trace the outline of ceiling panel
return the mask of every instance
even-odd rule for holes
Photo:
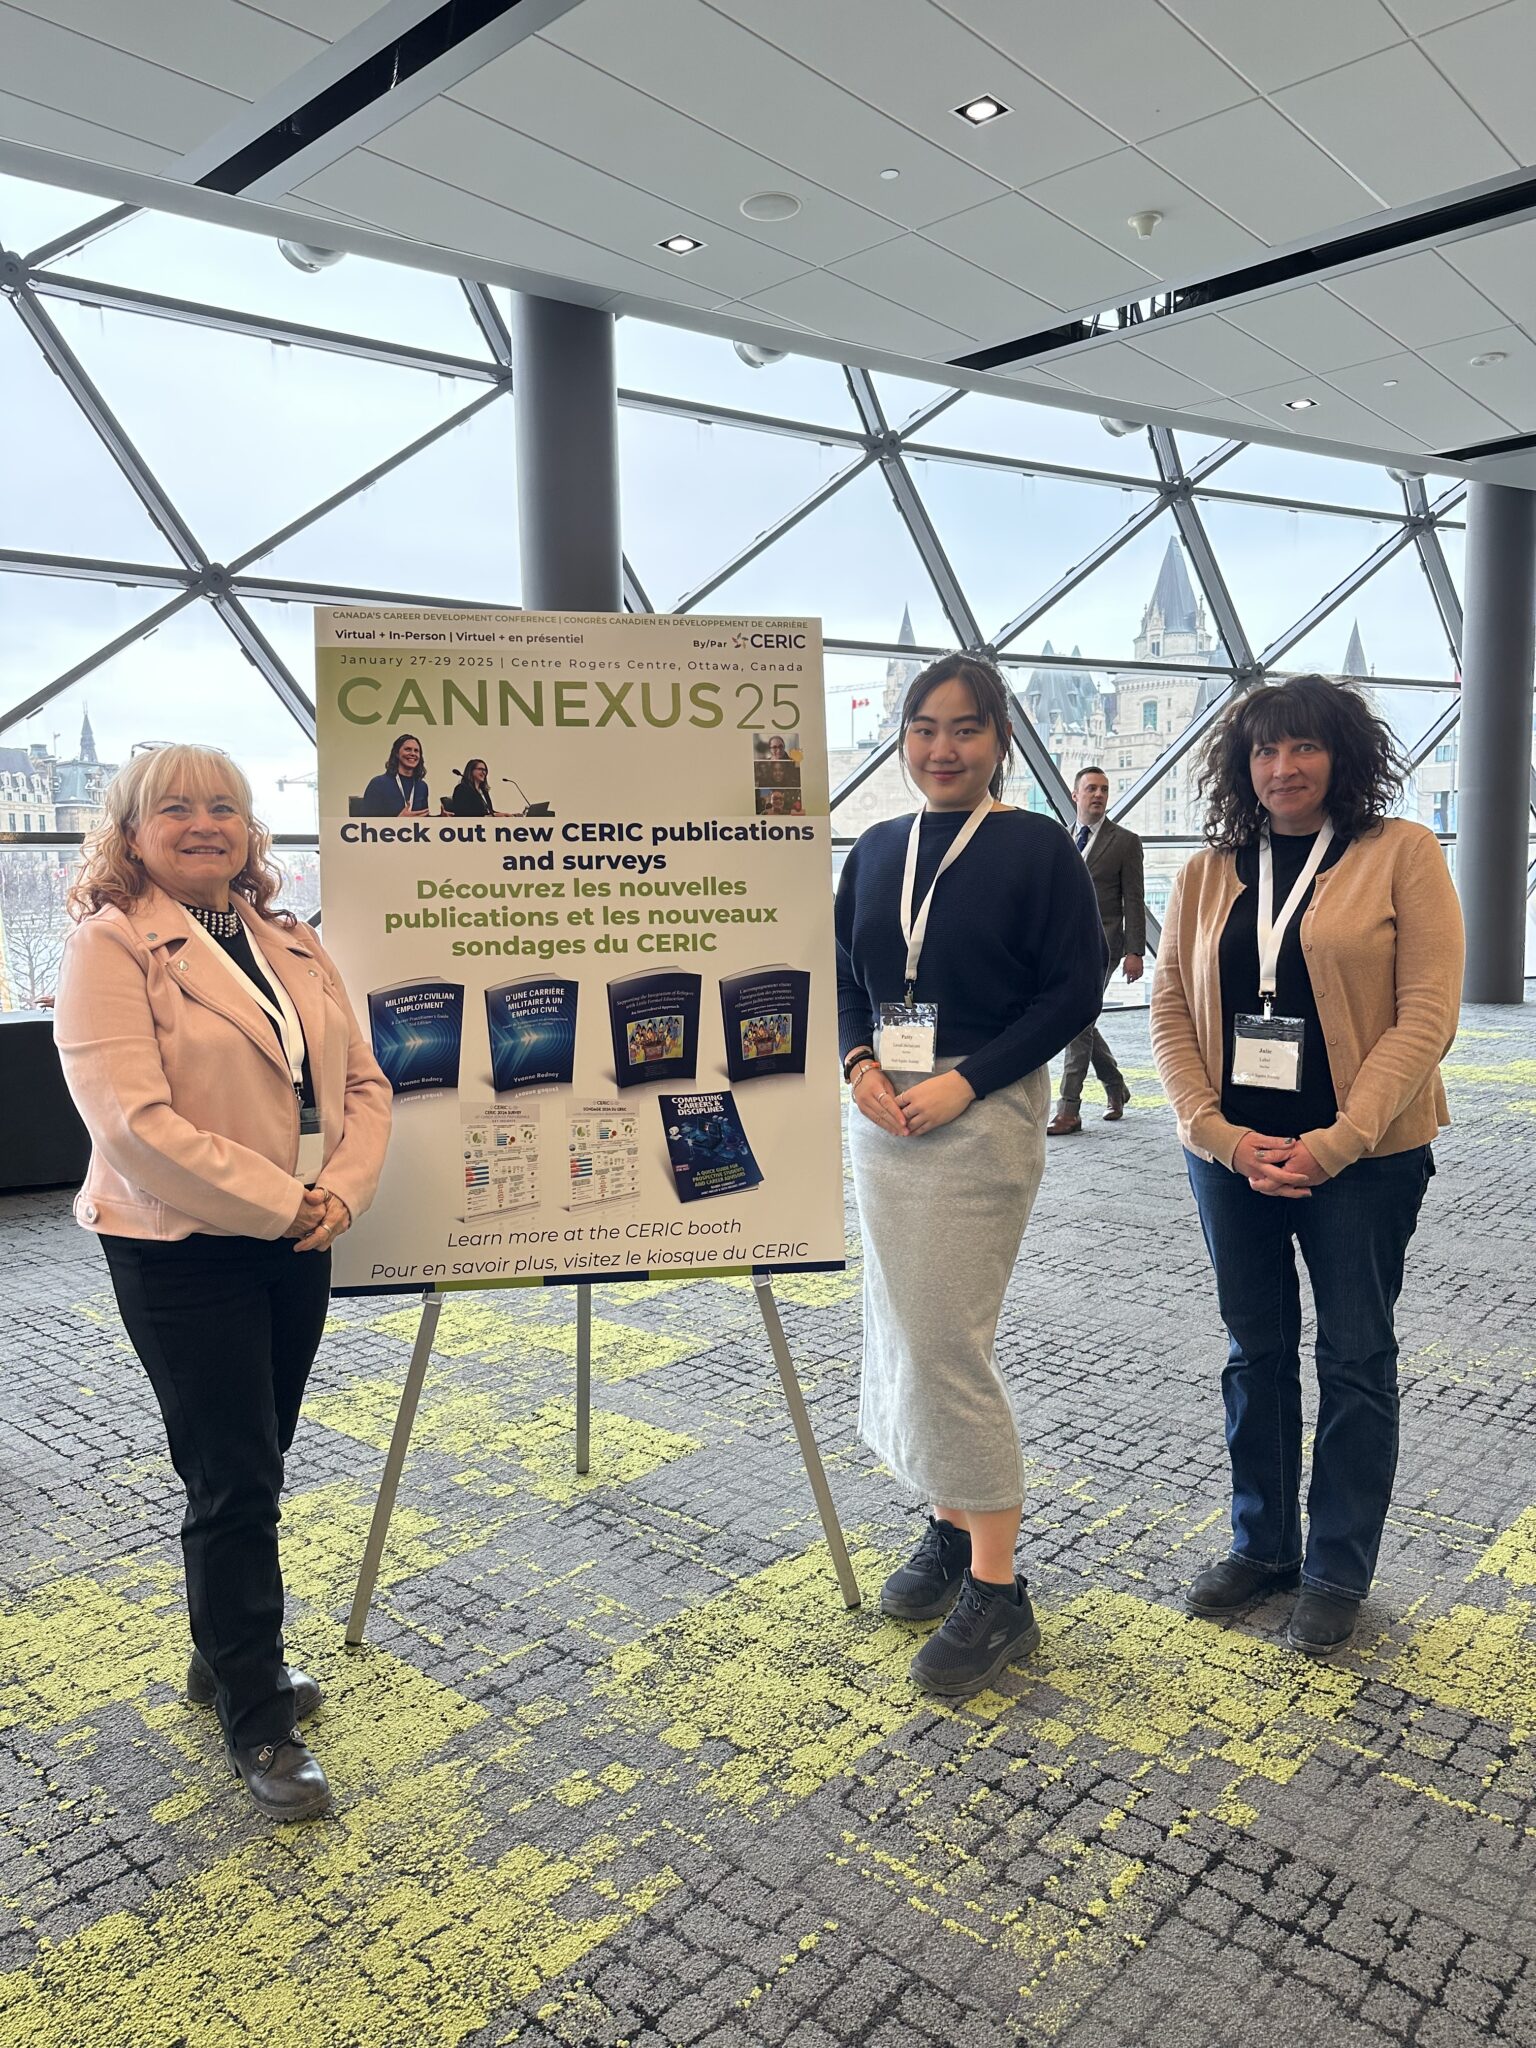
[[[1327,383],[1384,416],[1393,426],[1406,428],[1431,447],[1446,449],[1506,437],[1511,430],[1507,421],[1473,399],[1418,356],[1407,352],[1378,362],[1332,372]],[[1396,380],[1387,388],[1385,380]]]
[[[1346,366],[1394,352],[1394,338],[1320,286],[1308,284],[1242,305],[1223,308],[1222,317],[1306,368],[1319,371]]]
[[[464,191],[516,197],[518,209],[554,228],[668,275],[675,273],[721,297],[741,297],[787,280],[807,267],[802,259],[779,252],[611,177],[470,109],[441,98],[427,103],[375,139],[370,147],[378,155],[407,164]],[[705,245],[685,257],[672,257],[657,249],[658,242],[672,234],[690,234]]]
[[[334,42],[379,11],[380,0],[253,0],[264,14],[278,18],[322,36],[328,42]]]
[[[1536,56],[1536,0],[1509,0],[1507,4],[1471,17],[1426,38],[1424,48],[1433,62],[1478,111],[1499,138],[1526,165],[1536,163]]]
[[[1088,344],[1065,355],[1050,357],[1048,366],[1053,374],[1112,403],[1177,409],[1213,399],[1216,395],[1204,382],[1153,360],[1118,339]]]
[[[110,130],[123,131],[183,153],[242,110],[246,101],[0,3],[0,49],[4,54],[4,86],[17,96],[60,108]]]
[[[1420,453],[1430,445],[1410,431],[1390,425],[1379,413],[1353,400],[1316,376],[1305,376],[1287,383],[1240,394],[1243,405],[1288,434],[1323,441],[1340,441],[1387,451],[1402,445]],[[1300,414],[1287,409],[1289,401],[1304,397],[1317,401],[1314,408]]]
[[[139,172],[159,174],[169,170],[181,154],[175,148],[157,144],[5,92],[0,92],[0,135],[9,140]],[[110,202],[102,199],[98,208],[105,211]]]
[[[1215,391],[1228,394],[1282,381],[1295,375],[1298,364],[1212,313],[1170,322],[1153,321],[1133,330],[1128,343],[1138,352],[1196,378]]]
[[[1482,404],[1493,410],[1520,432],[1536,431],[1536,341],[1519,327],[1506,327],[1423,350],[1424,360]],[[1471,357],[1499,352],[1505,360],[1473,368]]]
[[[625,0],[585,0],[542,32],[544,37],[791,170],[798,170],[861,204],[872,204],[907,227],[918,228],[997,194],[1001,183],[907,130],[894,132],[888,119],[697,0],[649,0],[642,10]],[[883,183],[878,172],[889,166],[901,170],[900,179]]]
[[[1403,31],[1381,0],[1285,0],[1283,7],[1272,0],[1167,0],[1170,9],[1210,44],[1258,90],[1267,94],[1331,67],[1345,64],[1403,40]]]
[[[237,0],[136,0],[127,8],[118,0],[49,0],[17,9],[178,74],[224,89],[243,100],[254,101],[329,47],[320,36],[303,32]]]
[[[1416,46],[1403,44],[1277,94],[1276,104],[1390,206],[1403,205],[1503,175],[1518,168],[1516,161]]]
[[[930,0],[778,0],[770,8],[757,0],[713,0],[714,5],[798,60],[1006,184],[1018,186],[1117,148],[1120,139],[1006,58]],[[994,93],[1010,110],[1009,117],[980,128],[959,119],[952,110],[985,92]]]
[[[1417,38],[1446,25],[1487,10],[1491,0],[1392,0],[1393,11],[1409,34]]]
[[[1386,261],[1328,280],[1328,289],[1412,349],[1502,325],[1498,309],[1473,289],[1435,253],[1426,251]],[[1475,248],[1477,243],[1467,243],[1458,251]]]
[[[345,217],[423,242],[468,251],[490,259],[598,287],[600,297],[628,291],[700,309],[719,304],[720,294],[681,278],[664,277],[657,270],[559,232],[542,223],[362,149],[312,177],[298,194]]]
[[[1378,209],[1378,203],[1362,186],[1265,102],[1255,100],[1151,141],[1146,151],[1193,189],[1204,194],[1273,247],[1361,218]]]
[[[1523,326],[1536,330],[1536,221],[1526,221],[1448,246],[1444,258],[1454,271],[1486,294],[1477,304],[1495,303],[1506,316]],[[1458,326],[1457,334],[1478,332],[1473,326]],[[1489,327],[1500,323],[1490,320],[1484,324]],[[1432,340],[1452,337],[1433,336]]]
[[[1182,280],[1241,266],[1264,255],[1264,244],[1139,151],[1125,148],[1031,186],[1026,196],[1160,278]],[[1164,216],[1151,238],[1140,238],[1128,222],[1132,213],[1158,211]]]
[[[1051,306],[924,238],[908,236],[853,256],[834,266],[838,274],[900,305],[919,306],[939,317],[947,314],[981,345],[1001,342],[1057,325],[1061,314]]]
[[[449,96],[557,149],[569,150],[579,136],[579,154],[586,163],[774,247],[792,252],[811,264],[827,263],[903,233],[899,223],[852,203],[698,123],[538,37],[530,38],[457,86]],[[802,211],[789,221],[743,223],[740,202],[757,192],[788,190],[801,202]]]
[[[970,337],[827,272],[816,271],[754,296],[743,308],[787,316],[817,334],[850,342],[861,348],[890,350],[930,359],[942,359],[966,352],[972,344]]]
[[[1239,103],[1250,95],[1244,81],[1154,0],[1074,0],[1070,7],[1057,0],[941,0],[947,11],[970,25],[979,35],[1127,140],[1136,141]]]
[[[1033,294],[1065,310],[1097,309],[1115,302],[1121,295],[1140,296],[1157,281],[1143,266],[1111,251],[1020,195],[1010,194],[936,224],[928,236],[982,267],[1006,278],[1015,278]]]

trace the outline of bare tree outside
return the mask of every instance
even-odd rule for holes
[[[0,1009],[25,1010],[51,1006],[64,945],[70,926],[65,900],[74,869],[73,849],[0,847]]]

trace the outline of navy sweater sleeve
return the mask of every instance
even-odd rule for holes
[[[983,1096],[1044,1065],[1099,1014],[1108,960],[1093,885],[1068,835],[1053,820],[1021,811],[994,812],[961,857],[938,880],[916,987],[917,999],[938,1004],[937,1054],[955,1059],[977,1096]],[[871,827],[848,856],[837,898],[840,1041],[844,1052],[871,1039],[879,1004],[901,996],[905,955],[899,900],[910,818]],[[937,860],[919,861],[919,886]]]

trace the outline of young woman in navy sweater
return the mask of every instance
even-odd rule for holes
[[[990,662],[958,654],[933,663],[910,684],[901,718],[901,754],[924,810],[870,827],[847,857],[837,896],[840,1038],[852,1099],[849,1140],[864,1246],[864,1354],[859,1432],[903,1487],[933,1506],[916,1553],[883,1586],[882,1610],[908,1620],[945,1619],[913,1659],[912,1677],[927,1689],[953,1695],[977,1692],[1038,1645],[1039,1630],[1014,1559],[1022,1512],[1023,1464],[1017,1423],[994,1353],[997,1319],[1043,1170],[1050,1059],[1099,1014],[1106,952],[1091,881],[1067,834],[1057,822],[1000,803],[1012,736],[1006,687]]]

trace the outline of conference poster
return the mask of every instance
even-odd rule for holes
[[[335,1247],[338,1292],[407,1291],[826,1268],[844,1263],[829,802],[819,622],[813,620],[321,608],[315,615],[323,935],[394,1093],[394,1133],[377,1201]]]

